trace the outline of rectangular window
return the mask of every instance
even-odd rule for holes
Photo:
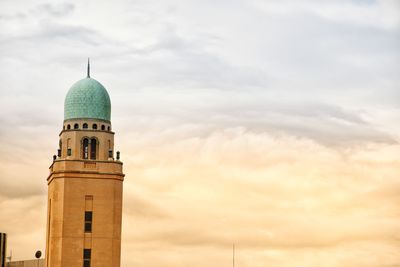
[[[72,155],[72,151],[71,148],[68,148],[67,151],[67,155],[70,156]]]
[[[91,257],[91,249],[84,249],[83,252],[83,267],[90,267]]]
[[[86,233],[91,233],[92,231],[92,226],[93,212],[91,211],[85,211],[85,224],[84,228]]]

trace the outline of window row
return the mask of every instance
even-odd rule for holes
[[[96,160],[98,155],[98,151],[99,143],[97,139],[93,137],[92,138],[84,137],[81,141],[81,155],[82,159],[89,159]],[[108,156],[109,158],[113,158],[113,151],[111,148],[111,142],[112,141],[108,140]],[[62,156],[62,142],[60,139],[59,144],[59,148],[57,151],[57,156],[60,157]],[[67,156],[72,156],[72,150],[69,146],[70,139],[68,139],[67,142]],[[119,158],[119,153],[118,156]]]
[[[73,126],[73,129],[79,129],[79,125],[80,124],[76,123],[72,126],[73,125],[69,124],[65,127],[64,125],[63,129],[71,130]],[[110,131],[111,129],[111,127],[109,126],[101,125],[100,129],[104,131],[107,127],[107,131]],[[89,129],[89,125],[86,123],[85,122],[82,126],[82,129]],[[92,128],[90,129],[96,130],[98,129],[98,125],[94,123],[93,125],[92,123]]]
[[[93,212],[93,195],[86,195],[85,198],[85,202],[84,223],[84,232],[87,233],[92,233]],[[83,267],[90,267],[91,265],[91,249],[89,248],[84,248],[83,251]]]

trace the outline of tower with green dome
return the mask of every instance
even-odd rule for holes
[[[48,187],[48,209],[46,241],[46,267],[97,266],[120,267],[122,207],[122,193],[124,176],[119,152],[114,152],[114,133],[111,126],[111,102],[108,92],[101,83],[90,77],[90,65],[88,61],[87,72],[87,77],[78,81],[72,85],[67,94],[64,103],[64,116],[63,127],[59,136],[59,147],[50,167],[50,174],[47,179]]]

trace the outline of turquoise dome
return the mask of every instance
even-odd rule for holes
[[[66,96],[64,104],[64,120],[85,118],[98,119],[110,121],[111,115],[111,105],[110,98],[107,91],[103,85],[94,79],[88,77],[77,82],[70,88]]]

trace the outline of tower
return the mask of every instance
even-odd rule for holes
[[[90,66],[88,61],[87,77],[73,84],[66,96],[64,104],[64,118],[63,127],[59,136],[59,147],[57,155],[53,157],[53,162],[50,167],[50,174],[47,179],[48,185],[48,201],[46,251],[46,267],[120,267],[120,261],[122,209],[122,195],[124,175],[122,169],[122,163],[119,159],[119,151],[114,158],[114,133],[111,126],[111,104],[109,96],[104,86],[90,76]]]

